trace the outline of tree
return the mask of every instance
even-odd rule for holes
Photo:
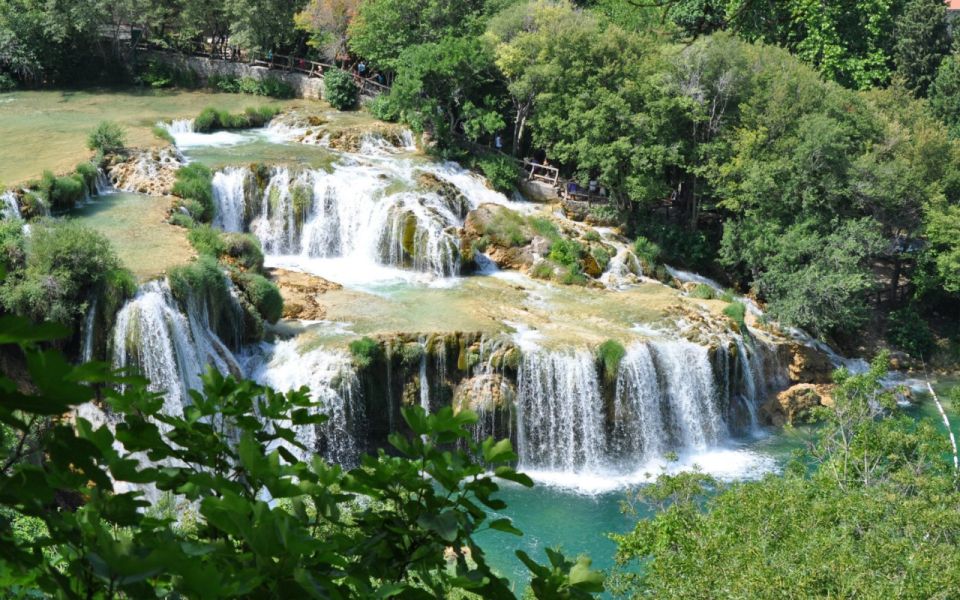
[[[946,436],[932,419],[917,420],[899,414],[891,392],[882,383],[888,356],[880,355],[867,373],[855,376],[845,372],[837,373],[833,408],[816,411],[823,423],[809,446],[782,474],[769,475],[759,481],[723,484],[696,472],[659,478],[656,484],[633,494],[633,502],[661,509],[652,518],[639,520],[631,533],[612,536],[618,545],[612,591],[620,597],[640,598],[715,597],[721,589],[724,596],[757,598],[776,597],[946,597],[960,584],[960,550],[954,541],[960,533],[960,515],[951,509],[960,499]]]
[[[182,415],[163,412],[163,396],[148,392],[146,380],[111,372],[105,364],[70,365],[58,352],[39,349],[63,331],[7,316],[0,319],[4,353],[23,353],[33,391],[22,392],[4,375],[0,383],[0,587],[14,595],[104,598],[166,596],[216,598],[303,597],[445,597],[462,590],[488,598],[514,598],[505,581],[492,573],[472,535],[484,528],[519,535],[508,519],[489,520],[486,510],[503,510],[504,503],[496,497],[498,479],[530,486],[530,479],[508,466],[517,459],[508,441],[473,443],[469,428],[477,415],[446,408],[431,416],[417,406],[402,411],[411,435],[391,435],[394,452],[362,457],[361,466],[348,472],[324,462],[301,444],[294,428],[318,427],[326,419],[305,388],[284,394],[210,371]],[[573,562],[552,551],[550,569],[522,556],[534,571],[531,584],[538,598],[583,598],[604,588],[586,558]],[[98,396],[111,417],[89,420],[99,409],[89,403]],[[168,508],[144,501],[148,490]],[[70,419],[59,418],[80,407]]]
[[[954,54],[944,59],[938,69],[936,78],[929,91],[930,104],[933,111],[950,129],[954,137],[960,138],[960,56]]]
[[[296,41],[294,15],[303,9],[306,0],[225,0],[225,10],[230,23],[231,41],[243,48],[254,51],[272,51],[291,45]]]
[[[935,79],[940,63],[950,50],[950,38],[948,30],[946,4],[938,0],[912,0],[906,4],[902,14],[896,22],[896,41],[894,49],[894,58],[897,74],[906,82],[906,87],[919,97],[926,96],[929,88]]]
[[[303,11],[295,16],[296,27],[310,34],[309,44],[320,51],[323,55],[336,60],[346,55],[348,50],[348,35],[349,27],[356,15],[361,3],[359,0],[311,0]]]

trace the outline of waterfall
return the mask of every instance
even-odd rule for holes
[[[93,299],[85,315],[82,330],[81,362],[86,363],[92,361],[94,353],[95,323],[98,302],[98,298]]]
[[[605,464],[605,441],[603,403],[594,357],[591,353],[581,350],[570,352],[533,351],[524,355],[520,364],[518,381],[517,420],[518,425],[517,442],[521,468],[571,472],[581,470],[597,470]]]
[[[175,119],[168,123],[164,122],[159,122],[158,125],[167,130],[170,134],[175,136],[179,134],[194,133],[194,123],[193,119]]]
[[[269,359],[252,370],[251,378],[284,393],[308,385],[313,399],[321,403],[319,411],[328,416],[328,420],[320,426],[296,426],[298,441],[308,448],[308,454],[314,452],[335,463],[350,467],[356,464],[360,453],[363,430],[364,412],[359,382],[353,370],[349,355],[344,351],[321,348],[302,354],[295,339],[277,343],[269,354]]]
[[[213,225],[230,232],[243,232],[245,205],[244,197],[245,189],[245,181],[249,173],[248,169],[231,167],[215,173],[212,183],[215,207],[215,213],[213,221]]]
[[[673,451],[705,451],[729,438],[729,428],[724,419],[708,348],[684,341],[652,341],[631,345],[621,362],[612,390],[605,395],[594,356],[587,351],[565,352],[532,351],[525,354],[520,365],[517,406],[517,443],[521,467],[529,470],[574,473],[605,471],[630,472]],[[611,397],[609,409],[604,397]]]
[[[377,264],[411,269],[446,277],[458,274],[460,259],[458,229],[462,225],[468,206],[464,195],[442,193],[438,190],[418,188],[412,171],[397,173],[377,167],[354,165],[337,165],[332,173],[319,170],[296,170],[286,167],[273,167],[265,189],[252,206],[246,206],[249,185],[255,180],[243,169],[227,169],[216,174],[214,181],[216,225],[231,231],[243,230],[243,214],[252,214],[249,230],[256,235],[268,255],[310,258],[350,258],[354,266]]]
[[[6,219],[22,219],[22,217],[16,195],[11,191],[5,191],[0,196],[0,202],[3,202],[0,206],[0,215]]]
[[[239,373],[240,369],[231,352],[209,326],[209,319],[200,301],[189,301],[185,314],[175,299],[166,281],[152,281],[142,286],[133,299],[127,302],[118,314],[113,333],[113,365],[118,368],[133,368],[151,381],[150,390],[164,393],[164,411],[170,414],[181,414],[183,405],[189,401],[188,390],[202,388],[201,374],[209,365],[223,373]]]
[[[96,195],[100,196],[106,194],[116,191],[106,172],[105,172],[103,168],[98,167],[95,183]]]
[[[420,405],[428,414],[430,411],[430,389],[427,371],[427,348],[425,339],[421,338],[419,342],[422,349],[419,367],[419,379]]]

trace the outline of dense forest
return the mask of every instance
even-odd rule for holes
[[[0,0],[0,91],[98,85],[192,87],[196,78],[149,61],[140,43],[187,53],[201,49],[239,56],[283,54],[331,63],[389,84],[391,90],[365,104],[377,119],[406,124],[438,155],[476,167],[497,189],[512,190],[522,182],[515,159],[541,155],[567,179],[598,182],[609,201],[592,206],[590,218],[626,231],[640,257],[709,275],[762,303],[766,315],[861,356],[878,355],[867,373],[836,372],[832,407],[816,409],[814,439],[783,471],[752,482],[724,483],[697,472],[663,476],[628,497],[626,510],[642,504],[658,511],[627,534],[615,535],[617,568],[601,575],[586,557],[519,555],[531,574],[525,598],[587,598],[605,592],[624,597],[737,597],[950,598],[960,586],[960,490],[955,449],[931,421],[906,416],[885,379],[891,351],[906,353],[921,365],[954,370],[960,361],[960,37],[942,0],[272,0]],[[0,286],[0,343],[22,355],[26,382],[0,377],[0,589],[11,598],[282,597],[511,598],[517,591],[488,565],[474,536],[485,529],[520,535],[509,520],[488,517],[503,507],[497,482],[529,486],[508,440],[476,442],[468,429],[478,417],[471,412],[403,410],[410,435],[392,434],[391,447],[350,470],[298,455],[305,448],[287,425],[323,421],[305,391],[283,394],[211,371],[183,417],[170,417],[144,379],[116,373],[103,363],[72,366],[60,351],[71,330],[27,320],[77,324],[84,315],[75,299],[95,288],[115,307],[135,286],[104,239],[67,224],[39,224],[29,233],[5,221],[0,236],[5,281]],[[151,505],[137,491],[114,491],[116,480],[182,496],[198,509],[198,522],[178,521],[175,507]],[[113,409],[114,431],[59,416],[94,398]],[[268,299],[254,307],[267,322],[279,319],[279,293],[252,271]],[[355,77],[328,73],[328,89],[355,103]],[[45,193],[93,185],[90,172],[66,182],[45,173]],[[185,167],[180,186],[195,176],[209,195],[209,169]],[[253,412],[278,423],[265,431]]]

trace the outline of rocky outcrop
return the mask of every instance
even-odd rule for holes
[[[332,149],[343,152],[354,153],[360,152],[364,145],[385,150],[396,151],[407,149],[411,144],[412,138],[408,129],[402,126],[388,123],[374,122],[367,124],[346,127],[342,126],[327,126],[318,120],[313,120],[319,124],[309,126],[303,134],[297,137],[296,141],[300,143],[327,146]]]
[[[780,349],[781,354],[780,359],[783,364],[787,365],[789,378],[792,383],[828,384],[832,382],[833,365],[825,354],[811,347],[797,343],[782,345]]]
[[[833,406],[833,400],[832,395],[833,385],[819,385],[807,383],[800,383],[780,392],[761,407],[760,416],[767,425],[779,426],[803,422],[809,418],[812,409],[821,406]]]
[[[170,147],[139,151],[126,158],[116,155],[110,156],[106,169],[107,175],[114,187],[120,190],[157,196],[170,195],[176,176],[177,170],[184,164],[182,158],[174,147]]]
[[[329,291],[342,289],[341,285],[313,275],[277,268],[267,270],[271,278],[277,284],[284,301],[283,318],[312,321],[325,319],[326,310],[320,301],[322,295]]]
[[[485,204],[468,213],[461,234],[461,247],[465,261],[472,260],[473,249],[483,252],[502,269],[516,270],[526,272],[550,246],[549,241],[539,236],[531,236],[515,213],[506,207],[494,204]],[[500,229],[510,229],[510,234],[504,234]]]

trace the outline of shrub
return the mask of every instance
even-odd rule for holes
[[[198,163],[192,163],[182,167],[177,171],[176,180],[171,190],[174,195],[186,200],[192,200],[200,206],[192,206],[185,204],[194,219],[201,222],[209,222],[213,216],[213,197],[212,184],[213,172],[207,167]]]
[[[608,251],[603,246],[598,246],[592,250],[591,254],[598,265],[601,271],[605,271],[609,264],[611,257]]]
[[[515,161],[511,158],[506,156],[489,154],[476,159],[475,166],[481,170],[488,181],[495,190],[505,193],[510,192],[516,188],[520,177],[520,170]]]
[[[400,118],[400,111],[396,103],[392,102],[389,94],[381,94],[366,104],[366,107],[371,114],[378,119],[390,122],[397,122]]]
[[[718,296],[718,299],[728,303],[734,302],[736,297],[732,290],[727,289],[722,293]]]
[[[571,267],[579,264],[579,261],[583,254],[583,247],[576,241],[565,238],[561,238],[554,242],[551,246],[549,254],[549,258],[559,264],[564,266]]]
[[[0,72],[0,92],[8,92],[13,90],[17,88],[17,83],[9,74]]]
[[[531,277],[538,279],[544,279],[548,280],[552,278],[555,272],[555,265],[547,260],[543,260],[535,264],[530,273]]]
[[[295,97],[295,89],[288,83],[280,79],[267,77],[261,80],[256,93],[258,95],[282,99],[289,99]]]
[[[349,347],[355,366],[360,369],[367,368],[380,358],[382,351],[380,344],[374,339],[368,337],[364,337],[350,342]]]
[[[87,187],[83,177],[77,174],[66,176],[57,177],[50,171],[44,171],[38,186],[38,190],[52,209],[59,210],[67,210],[74,207],[76,203],[84,198],[86,194]]]
[[[590,229],[584,233],[582,237],[585,241],[592,242],[600,242],[601,238],[600,234],[594,229]]]
[[[158,124],[153,126],[152,131],[153,135],[159,139],[171,144],[176,143],[174,138],[167,128]]]
[[[529,222],[532,229],[539,235],[551,241],[556,241],[561,238],[559,231],[554,223],[548,219],[541,217],[534,218],[531,218]]]
[[[562,283],[566,285],[584,285],[587,283],[588,279],[583,273],[579,263],[564,267],[564,272],[560,275],[559,280]]]
[[[281,109],[271,106],[261,106],[259,107],[247,107],[243,113],[237,114],[232,114],[225,110],[209,107],[205,108],[194,120],[194,130],[203,133],[208,133],[221,130],[239,129],[261,127],[267,124]]]
[[[97,126],[89,135],[87,141],[87,147],[92,150],[102,154],[117,153],[122,151],[126,142],[126,133],[120,125],[112,121],[102,121]]]
[[[25,258],[22,271],[9,274],[0,286],[0,299],[7,311],[39,321],[51,321],[71,325],[83,316],[92,292],[100,288],[111,271],[121,269],[121,264],[109,242],[104,236],[73,221],[54,221],[46,220],[35,223],[25,244]],[[15,238],[10,238],[8,244],[15,244]]]
[[[604,342],[597,348],[597,356],[599,361],[602,366],[604,376],[608,382],[613,382],[616,380],[619,366],[626,353],[624,346],[620,343],[612,339]]]
[[[240,285],[251,304],[255,307],[261,318],[270,323],[275,323],[282,317],[283,307],[283,299],[277,286],[272,282],[261,275],[254,273],[245,273],[239,280]]]
[[[700,299],[709,300],[715,298],[715,290],[707,284],[699,283],[690,293],[691,297]]]
[[[201,255],[211,256],[216,259],[223,255],[226,249],[226,245],[219,230],[213,228],[208,225],[201,225],[193,228],[188,232],[188,240],[193,248]]]
[[[16,220],[4,219],[0,219],[0,264],[5,268],[7,272],[22,269],[24,265],[26,257],[25,243],[22,223]]]
[[[890,342],[900,349],[915,357],[926,358],[935,347],[935,338],[929,326],[919,313],[915,306],[913,304],[891,312],[888,317],[887,326],[887,337]]]
[[[358,90],[352,76],[348,73],[339,69],[327,71],[324,75],[324,99],[332,106],[338,110],[348,110],[356,107],[358,96]]]
[[[237,77],[230,75],[223,75],[213,74],[208,79],[208,85],[211,87],[223,92],[232,93],[240,93],[240,83]]]
[[[172,214],[169,220],[170,224],[188,229],[191,229],[196,226],[196,223],[190,215],[177,211]]]
[[[96,183],[98,174],[97,167],[90,162],[83,162],[78,164],[74,172],[82,179],[88,193],[92,195],[96,193]]]
[[[744,304],[740,302],[733,302],[724,307],[723,314],[726,316],[737,325],[740,331],[746,331],[745,317],[746,313],[746,308]]]
[[[223,246],[222,256],[224,254],[234,259],[237,264],[248,270],[261,273],[263,269],[264,257],[259,240],[254,235],[247,233],[227,233],[220,236]]]
[[[515,212],[507,209],[502,208],[495,211],[486,226],[483,236],[499,246],[508,247],[520,246],[531,242],[531,236],[527,224],[522,216]]]
[[[658,245],[645,237],[640,236],[635,240],[634,247],[634,253],[641,262],[641,265],[644,270],[652,270],[659,262],[661,251]]]

